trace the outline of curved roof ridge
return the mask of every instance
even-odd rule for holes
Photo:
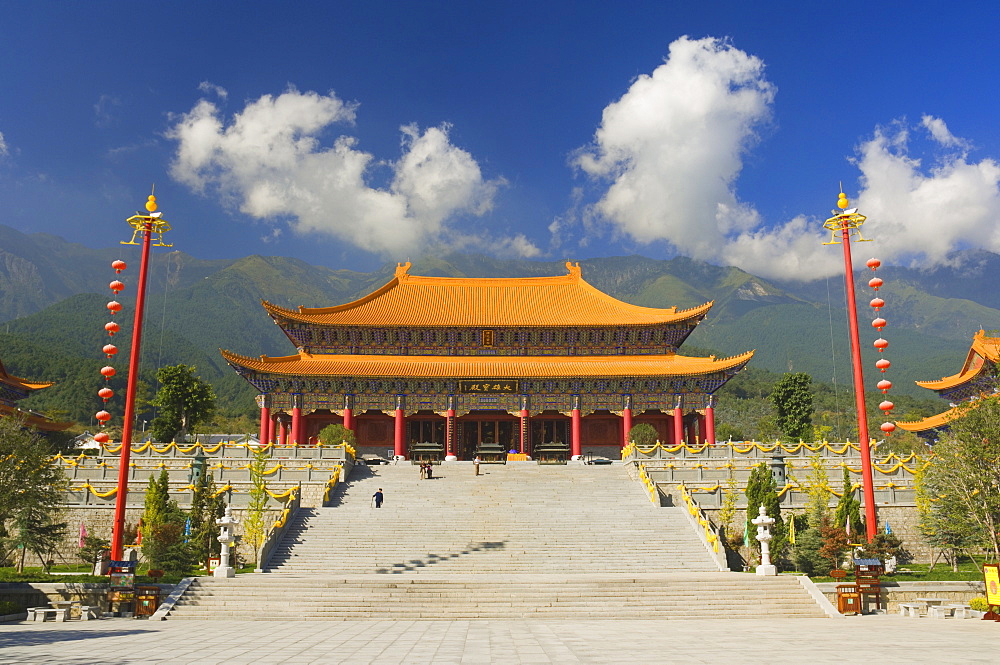
[[[299,307],[296,312],[265,301],[261,303],[273,318],[317,325],[421,326],[428,327],[465,326],[516,327],[638,325],[682,323],[703,315],[713,306],[714,300],[688,309],[646,307],[625,302],[598,289],[584,279],[579,263],[567,262],[567,274],[554,276],[499,278],[433,277],[408,274],[410,263],[399,264],[393,277],[388,283],[364,297],[345,304],[322,308]]]

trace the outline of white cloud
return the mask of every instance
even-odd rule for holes
[[[612,181],[593,210],[623,233],[640,242],[668,241],[680,252],[696,258],[713,258],[726,234],[751,229],[759,223],[758,212],[738,199],[732,186],[742,168],[742,155],[756,139],[755,128],[768,119],[776,88],[763,77],[763,63],[722,40],[708,38],[697,40],[682,37],[671,44],[667,60],[650,75],[641,75],[620,99],[606,107],[593,145],[578,152],[573,163],[594,179]]]
[[[949,252],[973,246],[1000,253],[1000,165],[992,159],[970,161],[965,151],[942,155],[929,167],[924,167],[922,160],[908,154],[910,136],[904,123],[897,123],[889,128],[877,128],[874,137],[859,146],[857,164],[862,174],[858,204],[868,220],[865,227],[876,240],[879,257],[908,262],[915,267],[927,267],[947,263]],[[943,121],[925,115],[921,124],[941,146],[965,148],[969,143],[951,135]]]
[[[6,141],[4,136],[2,132],[0,132],[0,156],[7,156],[9,153],[9,149]]]
[[[114,95],[102,94],[94,105],[94,110],[97,127],[106,127],[114,123],[117,119],[117,109],[121,107],[122,103],[120,99]]]
[[[201,92],[205,94],[213,94],[224,100],[228,98],[228,91],[224,88],[208,81],[204,81],[199,84],[198,89]]]
[[[286,218],[295,231],[332,235],[366,251],[394,254],[415,253],[432,244],[451,244],[452,231],[448,223],[461,214],[482,215],[490,211],[497,191],[504,179],[486,180],[473,156],[450,143],[448,124],[421,130],[413,124],[402,127],[402,156],[398,161],[386,163],[393,173],[390,185],[382,190],[368,185],[365,178],[378,163],[372,155],[359,149],[355,137],[341,136],[324,148],[319,137],[335,124],[353,124],[357,107],[334,96],[291,90],[276,97],[267,95],[251,102],[227,124],[214,104],[201,99],[190,112],[177,119],[168,136],[179,143],[171,171],[174,178],[198,191],[216,190],[229,202],[250,216],[275,222]]]
[[[576,153],[573,163],[598,183],[609,182],[595,205],[555,219],[549,227],[552,247],[558,247],[571,224],[582,224],[587,236],[595,233],[595,219],[640,243],[668,242],[682,255],[737,266],[766,278],[817,279],[842,271],[841,254],[820,243],[827,240],[819,219],[801,215],[782,223],[767,225],[752,205],[738,200],[733,186],[742,168],[743,156],[756,139],[755,129],[768,119],[776,89],[763,78],[763,62],[716,38],[694,40],[684,37],[671,44],[669,58],[650,75],[639,76],[622,98],[606,107],[593,145]],[[944,263],[953,250],[976,246],[1000,253],[1000,166],[991,158],[972,163],[968,158],[971,143],[952,134],[942,119],[925,114],[918,129],[926,131],[941,154],[930,169],[908,154],[912,129],[903,122],[877,129],[873,138],[860,145],[855,163],[861,172],[862,190],[854,202],[869,219],[861,231],[877,240],[868,247],[882,259],[926,266]]]

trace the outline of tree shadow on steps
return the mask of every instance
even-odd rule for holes
[[[427,554],[424,559],[416,559],[401,563],[396,563],[387,568],[380,568],[374,571],[378,574],[398,574],[426,569],[437,564],[461,557],[474,555],[479,552],[486,552],[492,550],[504,549],[507,541],[489,542],[472,543],[463,550],[443,555],[432,553]]]

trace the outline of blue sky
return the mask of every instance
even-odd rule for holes
[[[772,277],[817,278],[836,272],[840,251],[823,245],[822,221],[836,202],[838,182],[869,217],[865,232],[877,240],[864,250],[890,261],[930,266],[947,260],[951,251],[975,246],[1000,252],[1000,148],[993,97],[998,81],[997,11],[986,3],[507,2],[152,3],[148,2],[42,2],[0,3],[0,222],[26,232],[47,231],[96,248],[127,238],[125,218],[140,208],[153,182],[176,248],[205,259],[274,253],[336,268],[369,269],[381,263],[451,249],[549,260],[635,253],[659,258],[682,254]]]

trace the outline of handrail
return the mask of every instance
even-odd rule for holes
[[[254,572],[263,572],[277,546],[289,528],[290,520],[299,510],[301,503],[301,486],[298,486],[289,491],[289,497],[279,517],[268,530],[263,541],[258,549],[257,566]]]
[[[715,561],[721,571],[730,571],[726,557],[724,545],[722,544],[718,529],[709,519],[707,515],[693,499],[686,486],[682,483],[677,486],[686,505],[686,513],[690,522],[695,529],[706,548]]]

